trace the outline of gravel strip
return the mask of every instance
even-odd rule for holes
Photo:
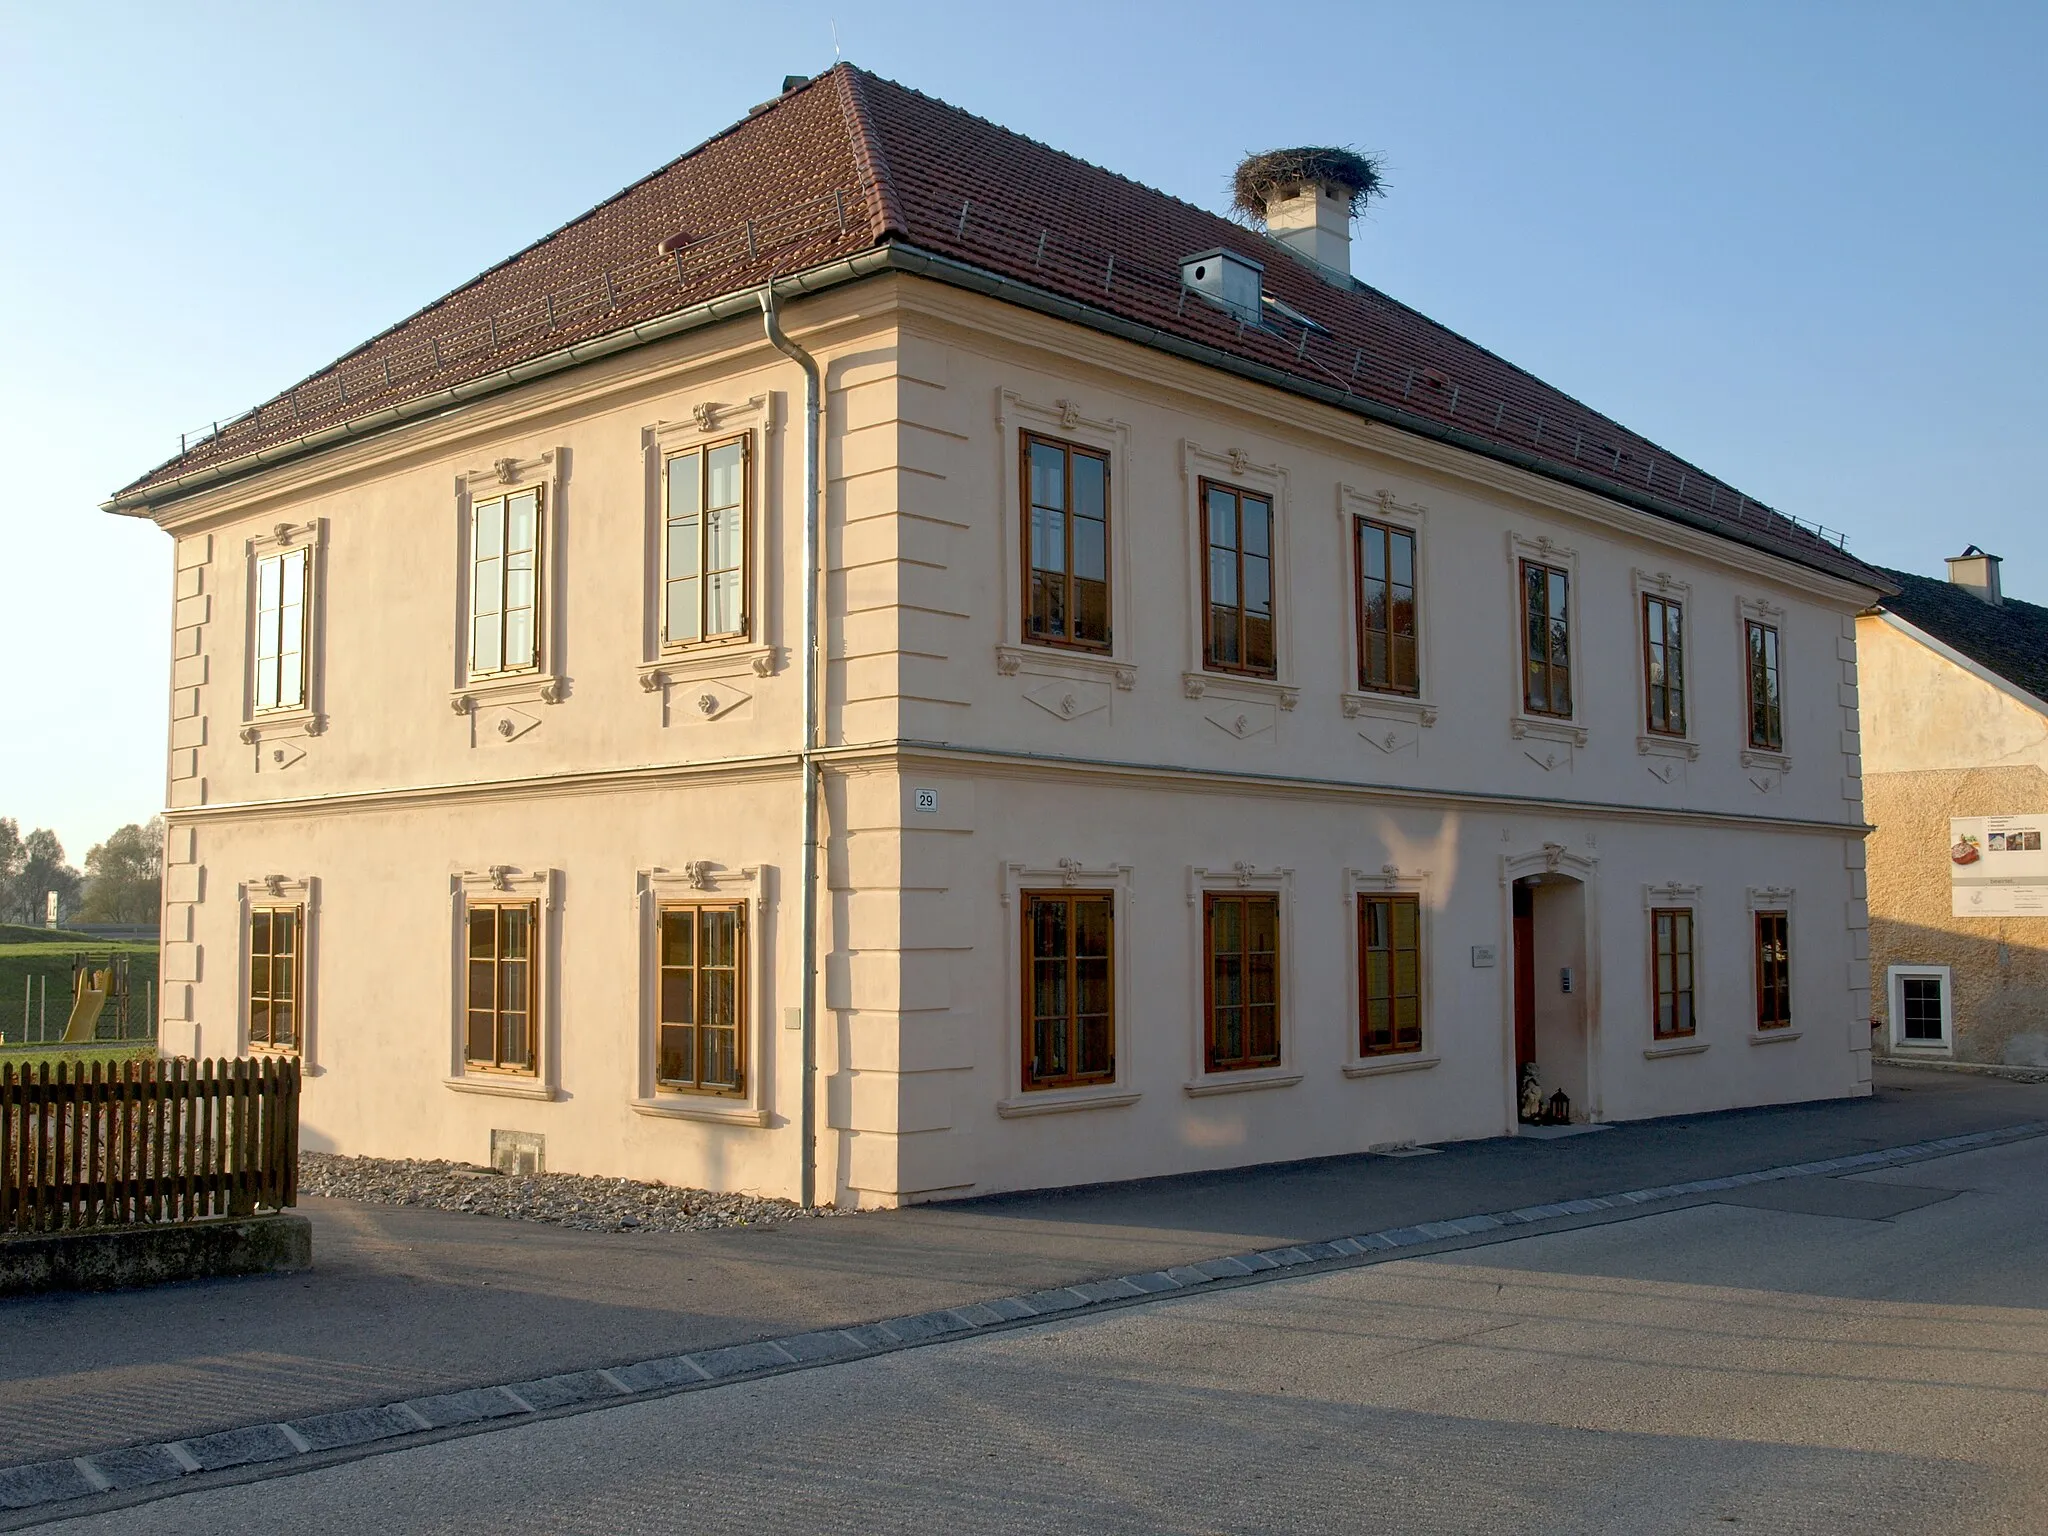
[[[556,1172],[522,1176],[504,1175],[491,1168],[449,1161],[393,1160],[302,1152],[299,1164],[300,1193],[374,1203],[423,1207],[604,1232],[683,1232],[775,1223],[841,1213],[829,1205],[807,1211],[789,1200]]]

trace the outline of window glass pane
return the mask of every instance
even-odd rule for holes
[[[1075,963],[1076,1013],[1088,1015],[1106,1015],[1110,1010],[1110,976],[1109,963],[1106,959],[1079,959]]]
[[[1068,968],[1066,959],[1062,957],[1033,961],[1033,1012],[1035,1017],[1043,1019],[1064,1018],[1070,1010],[1066,986]]]
[[[504,960],[499,967],[500,1006],[507,1011],[526,1011],[530,1006],[529,990],[530,968],[528,962],[521,960]]]
[[[1074,919],[1075,934],[1074,951],[1077,955],[1091,957],[1107,957],[1110,950],[1111,903],[1105,899],[1080,899],[1075,902]]]
[[[1271,522],[1271,508],[1269,503],[1259,498],[1246,496],[1241,499],[1243,530],[1242,547],[1247,556],[1256,555],[1264,559],[1271,554],[1270,528]]]
[[[1032,513],[1032,561],[1034,568],[1042,571],[1064,573],[1067,567],[1066,554],[1066,519],[1063,511],[1035,506]]]
[[[729,1028],[737,1024],[737,976],[735,970],[719,969],[702,972],[704,1014],[700,1022],[705,1025]]]
[[[1233,494],[1220,488],[1210,488],[1207,498],[1209,530],[1209,540],[1212,545],[1234,551],[1238,545],[1236,522],[1237,504]]]
[[[741,443],[733,442],[711,449],[708,461],[708,506],[712,508],[738,508],[743,500],[743,449]]]
[[[496,908],[485,906],[471,908],[468,915],[469,953],[472,958],[493,958],[496,953]]]
[[[695,1022],[694,989],[694,977],[690,971],[664,967],[660,974],[659,1017],[663,1024],[688,1024]]]
[[[531,928],[531,914],[528,908],[515,906],[499,908],[501,945],[500,953],[506,960],[522,960],[528,957]]]
[[[1030,497],[1034,505],[1061,511],[1065,509],[1066,453],[1054,445],[1033,442],[1030,449]]]
[[[733,1088],[737,1086],[737,1032],[733,1028],[705,1029],[703,1038],[705,1062],[702,1082],[707,1086]]]
[[[260,612],[273,612],[280,606],[283,574],[281,560],[275,557],[259,559],[258,566],[258,603]]]
[[[473,510],[473,557],[478,560],[493,559],[501,555],[504,548],[505,502],[502,497],[477,504]]]
[[[1210,599],[1213,607],[1235,610],[1238,602],[1237,575],[1237,560],[1234,551],[1223,549],[1212,549],[1210,553]]]
[[[1076,516],[1099,522],[1107,521],[1107,467],[1105,461],[1085,453],[1076,453],[1071,456],[1073,509]]]
[[[661,965],[688,967],[694,964],[695,913],[692,909],[664,911],[661,916],[661,930],[662,938]]]
[[[527,490],[507,498],[505,504],[506,534],[506,549],[509,554],[532,553],[537,547],[538,521],[538,494]]]
[[[289,1049],[296,1045],[294,1006],[291,1001],[278,1001],[273,1004],[270,1026],[269,1043],[275,1047]]]
[[[700,639],[699,582],[696,577],[668,582],[665,609],[665,634],[671,644]]]
[[[743,518],[738,508],[715,508],[706,514],[706,563],[710,570],[736,570],[741,564],[743,541]]]
[[[1106,578],[1107,553],[1106,544],[1106,524],[1098,520],[1076,515],[1073,526],[1073,568],[1076,576],[1100,583]]]
[[[685,1025],[664,1024],[659,1030],[657,1052],[657,1077],[666,1082],[694,1083],[695,1030]]]
[[[494,1060],[495,1028],[494,1016],[488,1008],[473,1008],[468,1011],[465,1038],[465,1059],[488,1064]]]
[[[742,627],[742,590],[740,573],[736,570],[713,573],[707,578],[705,612],[707,634],[722,635],[736,634]]]
[[[733,910],[710,908],[701,912],[703,951],[701,965],[708,967],[732,967],[736,962],[737,915]]]

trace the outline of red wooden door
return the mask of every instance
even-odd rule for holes
[[[1523,1067],[1535,1058],[1535,981],[1533,947],[1533,893],[1527,884],[1518,881],[1513,888],[1513,980],[1517,1084]]]

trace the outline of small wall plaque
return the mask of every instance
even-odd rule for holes
[[[939,794],[935,788],[921,787],[913,789],[913,808],[916,813],[925,814],[937,814],[939,807]]]
[[[1497,965],[1498,951],[1496,945],[1473,945],[1470,951],[1470,965],[1475,968],[1491,968]]]

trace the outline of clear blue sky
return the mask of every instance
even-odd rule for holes
[[[1231,166],[1244,151],[1307,142],[1349,143],[1385,154],[1391,191],[1358,234],[1358,274],[1780,508],[1848,531],[1854,553],[1932,574],[1968,540],[2005,554],[2008,591],[2048,602],[2038,424],[2048,417],[2048,5],[1714,4],[1035,4],[995,22],[961,4],[462,4],[32,5],[0,0],[0,441],[9,480],[0,501],[0,814],[58,829],[71,855],[162,803],[171,565],[164,535],[95,510],[110,491],[174,451],[179,432],[253,404],[734,120],[793,74],[846,58],[1184,198],[1221,210]]]

